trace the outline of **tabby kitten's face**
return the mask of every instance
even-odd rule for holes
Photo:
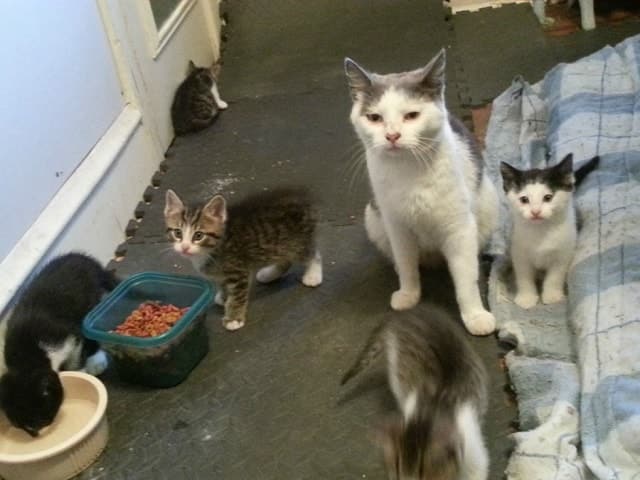
[[[534,169],[523,171],[515,168],[503,162],[501,166],[501,172],[505,192],[509,201],[512,211],[519,215],[526,221],[532,223],[542,223],[552,218],[557,214],[565,212],[570,202],[574,186],[574,179],[572,161],[572,155],[568,154],[560,163],[555,166],[544,169]]]
[[[445,50],[441,50],[425,67],[413,71],[395,74],[381,75],[368,72],[349,58],[345,59],[345,69],[353,102],[350,119],[358,135],[367,149],[380,150],[391,154],[408,150],[420,157],[428,156],[433,151],[432,142],[439,134],[446,118],[446,112],[443,98],[444,90]]]
[[[226,202],[222,195],[217,195],[204,205],[194,207],[186,206],[173,190],[167,190],[164,214],[168,237],[173,243],[174,250],[185,257],[196,257],[208,255],[220,242],[224,234],[227,217]]]

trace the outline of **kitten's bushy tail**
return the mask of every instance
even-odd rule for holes
[[[354,363],[341,379],[341,385],[343,385],[369,366],[379,355],[382,351],[384,347],[382,333],[387,322],[383,322],[377,326],[371,334],[365,346]]]
[[[574,172],[575,183],[575,187],[578,187],[585,177],[594,170],[598,166],[600,158],[598,155],[594,157],[588,161]]]

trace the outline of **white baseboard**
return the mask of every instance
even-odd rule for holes
[[[29,277],[32,271],[55,255],[74,250],[89,253],[105,264],[113,257],[115,247],[124,241],[124,231],[133,211],[149,181],[162,158],[162,154],[152,149],[152,142],[148,141],[139,110],[128,105],[42,212],[34,223],[0,264],[0,312],[5,311],[20,287]]]
[[[449,7],[450,7],[453,14],[464,11],[476,11],[483,8],[498,8],[505,4],[526,3],[531,3],[531,0],[448,0]]]

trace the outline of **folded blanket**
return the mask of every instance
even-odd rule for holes
[[[609,46],[575,63],[557,65],[538,84],[530,85],[519,77],[494,103],[486,141],[486,158],[490,175],[500,188],[499,164],[502,160],[522,168],[545,166],[572,152],[577,165],[597,155],[601,157],[599,168],[587,177],[576,194],[576,204],[581,222],[578,244],[568,279],[568,300],[566,305],[538,306],[526,312],[512,303],[513,283],[508,260],[504,258],[510,225],[506,205],[503,201],[503,228],[492,241],[492,253],[499,255],[490,278],[490,302],[500,327],[500,338],[517,346],[508,359],[512,381],[519,396],[521,428],[532,430],[515,435],[517,445],[506,473],[512,479],[573,479],[590,478],[584,463],[597,479],[640,479],[640,36],[634,36],[613,48]]]

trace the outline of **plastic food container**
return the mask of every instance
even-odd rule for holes
[[[85,318],[83,324],[83,332],[86,337],[100,342],[103,348],[110,353],[116,370],[122,379],[129,382],[154,387],[172,387],[184,381],[192,370],[209,351],[207,330],[205,325],[206,311],[213,298],[213,291],[210,283],[204,279],[195,277],[149,272],[143,272],[132,276],[121,283],[98,305]],[[148,301],[156,301],[181,307],[190,307],[183,317],[169,330],[161,335],[153,337],[136,337],[117,334],[113,330],[127,318],[141,304]]]
[[[66,480],[80,473],[95,461],[105,448],[108,437],[108,427],[106,414],[107,392],[101,381],[90,375],[80,372],[71,371],[59,373],[65,394],[64,400],[53,423],[41,431],[39,437],[33,438],[22,430],[12,426],[4,414],[0,414],[0,476],[6,480]]]

